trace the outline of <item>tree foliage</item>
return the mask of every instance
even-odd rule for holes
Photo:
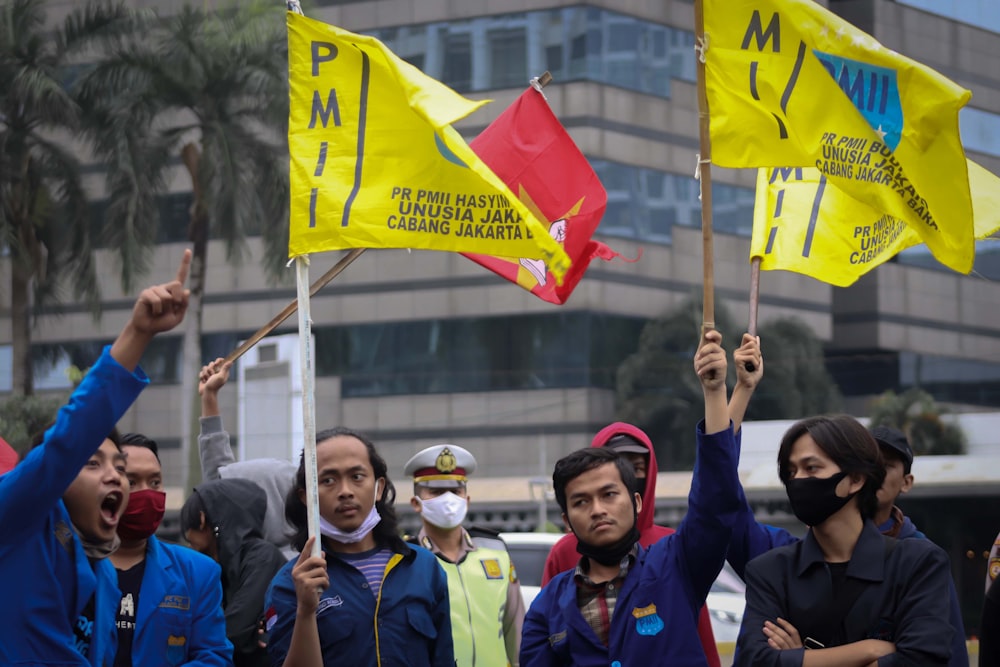
[[[65,397],[51,397],[15,395],[0,403],[0,434],[20,456],[30,448],[31,439],[45,428],[54,418],[58,410],[65,403]]]
[[[965,453],[967,446],[967,438],[961,427],[954,423],[943,420],[941,416],[947,414],[947,410],[937,405],[932,395],[918,387],[914,387],[899,394],[888,390],[872,403],[870,415],[871,426],[887,426],[898,429],[906,434],[915,455],[956,455]]]
[[[641,333],[637,351],[624,360],[617,371],[617,418],[638,425],[652,437],[660,469],[684,469],[693,465],[695,448],[694,427],[704,414],[702,389],[693,369],[693,357],[699,341],[702,315],[700,295],[694,295],[662,317],[649,322]],[[762,323],[759,332],[764,360],[765,375],[750,405],[747,419],[773,419],[794,418],[837,410],[840,405],[840,395],[825,368],[821,343],[809,327],[798,320],[783,318]],[[740,343],[742,332],[726,309],[716,304],[716,326],[724,335],[723,345],[730,355],[728,386],[734,386],[735,376],[731,353]]]
[[[197,433],[197,422],[193,417],[197,374],[202,363],[203,299],[207,289],[208,241],[214,237],[224,241],[227,263],[240,263],[248,235],[263,236],[267,274],[276,280],[287,256],[288,213],[287,136],[288,98],[286,42],[282,7],[277,3],[260,1],[240,4],[219,12],[186,5],[175,14],[158,19],[146,35],[118,47],[106,63],[89,71],[81,84],[81,98],[92,121],[87,127],[95,152],[108,164],[109,224],[120,231],[119,241],[133,259],[121,269],[126,290],[132,278],[145,270],[155,237],[156,196],[163,192],[178,157],[190,184],[193,199],[186,233],[194,255],[187,284],[192,294],[184,329],[181,398],[182,450],[191,455],[192,432]],[[188,471],[200,470],[195,455]]]
[[[81,110],[70,83],[77,64],[86,56],[112,48],[135,29],[137,15],[112,2],[94,2],[71,10],[62,23],[53,29],[47,22],[46,3],[41,0],[11,0],[0,6],[0,246],[9,254],[11,269],[9,290],[12,322],[13,386],[15,393],[32,394],[33,382],[30,349],[33,313],[39,306],[65,298],[64,288],[75,301],[84,301],[96,316],[99,312],[100,297],[91,250],[95,237],[78,160],[69,140],[78,134],[82,123]]]

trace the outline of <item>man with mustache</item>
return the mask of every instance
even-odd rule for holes
[[[219,566],[209,558],[188,548],[159,541],[154,534],[164,516],[166,495],[162,488],[162,470],[155,441],[139,433],[129,433],[122,436],[122,450],[126,457],[126,473],[130,492],[128,506],[118,525],[121,547],[109,558],[116,568],[121,598],[117,619],[118,645],[114,667],[127,667],[159,664],[216,667],[232,665],[233,645],[226,639]]]
[[[41,440],[13,470],[0,477],[0,577],[10,601],[0,607],[0,664],[51,665],[80,667],[113,664],[116,649],[115,612],[120,601],[114,569],[106,557],[119,547],[116,531],[128,499],[125,461],[113,427],[149,381],[137,364],[155,335],[171,330],[184,319],[190,293],[184,287],[191,259],[190,249],[185,251],[175,280],[143,290],[134,306],[129,320],[112,345],[106,348],[71,396]]]

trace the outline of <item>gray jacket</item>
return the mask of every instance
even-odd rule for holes
[[[264,539],[279,547],[287,559],[297,557],[298,553],[290,546],[289,535],[295,531],[284,519],[285,500],[294,483],[297,466],[290,462],[271,458],[236,461],[230,442],[229,434],[224,429],[221,415],[200,418],[201,431],[198,439],[203,480],[243,478],[253,481],[263,489],[267,497],[267,508],[263,528]]]

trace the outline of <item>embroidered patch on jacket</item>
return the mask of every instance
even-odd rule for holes
[[[996,580],[1000,574],[1000,557],[990,559],[988,571],[990,576],[991,580]]]
[[[516,583],[518,580],[517,574],[513,562],[511,562],[509,572],[509,579],[510,583]]]
[[[322,599],[317,606],[316,613],[318,615],[328,609],[342,606],[344,603],[342,598],[338,594],[337,596]]]
[[[190,600],[187,596],[170,595],[166,595],[163,600],[159,605],[160,608],[170,608],[185,611],[190,610]]]
[[[273,605],[266,610],[264,620],[264,624],[266,632],[270,632],[276,623],[278,619],[276,610]]]
[[[495,580],[504,578],[504,574],[497,559],[481,559],[481,563],[483,567],[487,579]]]
[[[172,665],[179,665],[186,661],[186,637],[182,636],[168,635],[167,640],[167,646],[166,655],[168,662]]]
[[[566,640],[567,632],[565,630],[558,633],[549,636],[548,639],[550,646],[554,646]]]
[[[53,529],[54,536],[67,551],[72,550],[72,544],[73,532],[66,523],[60,520],[55,525]]]
[[[651,604],[645,607],[637,607],[632,610],[632,614],[636,619],[636,630],[640,635],[649,636],[654,636],[663,630],[665,626],[663,620],[658,616],[655,604]]]

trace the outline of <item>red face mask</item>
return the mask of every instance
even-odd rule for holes
[[[165,511],[165,503],[166,493],[151,489],[144,489],[130,493],[127,509],[120,519],[117,531],[122,540],[132,541],[145,539],[153,535],[163,519]]]

